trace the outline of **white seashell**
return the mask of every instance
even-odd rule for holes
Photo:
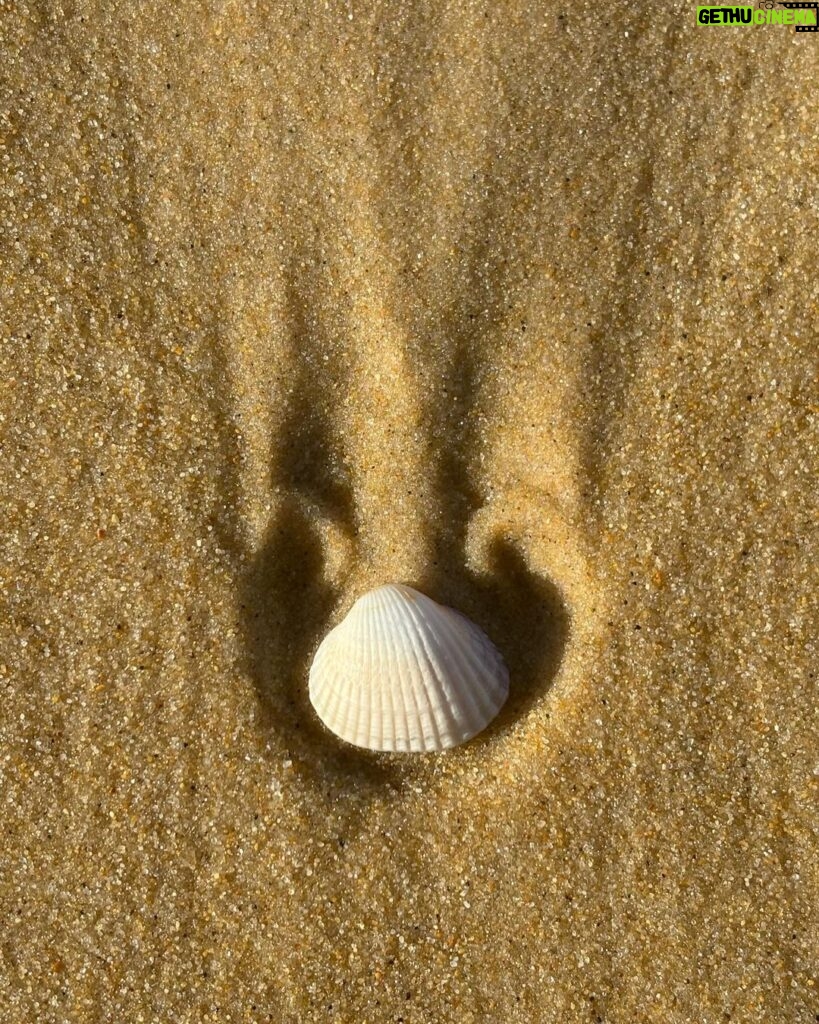
[[[319,647],[310,670],[309,697],[323,723],[340,738],[361,748],[390,751],[435,751],[458,745],[478,733],[495,717],[508,696],[509,676],[501,656],[485,634],[463,615],[404,585],[385,585],[359,598],[343,621],[327,635]]]

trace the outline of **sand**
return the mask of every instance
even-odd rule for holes
[[[696,28],[693,4],[253,2],[0,2],[0,227],[2,432],[0,614],[0,1000],[3,1022],[345,1022],[581,1024],[755,1022],[798,1024],[819,1020],[819,740],[816,710],[816,355],[819,336],[817,37],[788,27]],[[315,646],[364,590],[390,580],[408,583],[470,615],[500,647],[512,673],[510,705],[484,737],[444,755],[393,758],[344,747],[319,725],[306,699],[306,675]]]

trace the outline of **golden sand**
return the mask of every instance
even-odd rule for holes
[[[530,1024],[799,1024],[819,1020],[819,740],[816,713],[816,413],[819,37],[784,27],[695,28],[694,4],[418,3],[107,0],[0,1],[0,387],[2,395],[0,998],[2,1022],[364,1022]],[[441,756],[389,757],[345,748],[320,727],[306,699],[307,668],[318,641],[364,590],[390,580],[410,584],[472,617],[501,649],[512,673],[512,698],[497,724],[475,742]]]

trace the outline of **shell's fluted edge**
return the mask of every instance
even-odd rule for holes
[[[508,695],[509,678],[502,657],[486,635],[465,616],[406,586],[389,584],[368,593],[356,601],[343,621],[324,638],[316,653],[310,670],[309,697],[320,719],[333,733],[351,744],[373,750],[400,752],[440,751],[465,742],[486,727],[502,707]]]

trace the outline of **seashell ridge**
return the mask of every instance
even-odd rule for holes
[[[309,675],[309,698],[320,719],[335,734],[350,744],[373,750],[419,752],[442,750],[465,742],[486,727],[497,714],[508,696],[509,678],[503,658],[485,634],[461,613],[440,604],[407,586],[390,584],[369,592],[356,601],[343,621],[326,636],[316,652]]]

